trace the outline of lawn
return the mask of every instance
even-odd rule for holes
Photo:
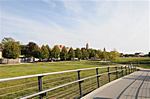
[[[108,63],[97,61],[66,61],[64,62],[47,62],[22,64],[14,65],[0,65],[0,78],[6,78],[20,76],[36,74],[43,73],[60,71],[77,69],[84,68],[88,68],[106,66],[110,65],[113,63]],[[38,92],[37,82],[37,78],[32,78],[28,79],[25,79],[12,81],[4,82],[0,83],[0,98],[8,99],[17,98],[15,97],[19,98],[21,96],[25,96],[33,93]],[[70,82],[77,80],[77,72],[73,72],[75,73],[67,73],[55,75],[45,76],[43,78],[43,88],[44,90],[47,89]],[[77,84],[70,85],[48,93],[48,98],[55,98],[57,97],[61,99],[62,98],[67,98],[79,96],[78,82]],[[121,64],[117,64],[119,63],[126,63],[124,64],[130,63],[140,62],[140,64],[134,64],[145,68],[149,68],[150,66],[149,64],[144,64],[150,62],[150,58],[120,58],[115,61],[112,62],[117,63],[116,66]],[[84,91],[83,93],[86,94],[97,88],[96,78],[93,78],[86,81],[82,82],[82,87]],[[93,70],[81,71],[81,78],[82,78],[88,77],[96,74],[95,69]],[[108,83],[108,74],[102,76],[101,75],[99,80],[102,86],[107,83]],[[103,69],[99,69],[99,73],[102,73],[107,71],[107,68]],[[117,79],[116,78],[116,74],[111,74],[111,80]],[[110,72],[111,71],[115,70],[115,68],[110,68]],[[120,78],[121,76],[119,72]]]
[[[37,74],[41,73],[54,72],[59,71],[70,70],[82,68],[88,68],[92,67],[103,66],[101,65],[103,64],[98,61],[67,61],[65,62],[51,62],[35,63],[24,64],[14,65],[0,65],[0,78],[13,77],[26,75]]]
[[[4,78],[20,76],[27,75],[43,73],[60,71],[78,69],[83,68],[87,68],[98,67],[106,65],[108,66],[107,63],[102,63],[99,61],[67,61],[65,62],[53,62],[33,63],[28,64],[8,65],[0,65],[0,78]],[[37,78],[28,78],[30,79],[25,79],[12,81],[4,82],[0,83],[0,98],[10,99],[31,94],[32,93],[34,93],[38,91],[37,82]],[[52,88],[59,85],[67,83],[73,81],[77,80],[77,72],[72,72],[74,73],[67,73],[55,75],[45,76],[43,78],[43,89],[47,89]],[[70,95],[73,93],[72,97],[75,97],[79,95],[78,83],[75,84],[70,86],[69,85],[67,89],[62,89],[54,90],[54,92],[49,93],[51,98],[53,98],[57,96],[62,97],[68,97],[68,95],[63,96],[59,96],[61,95],[70,93]],[[97,87],[96,82],[96,78],[94,78],[92,79],[94,80],[90,79],[83,83],[83,87],[85,91],[85,94],[93,90]],[[83,78],[94,75],[96,74],[95,69],[94,70],[90,70],[84,71],[81,72],[81,78]],[[101,79],[101,83],[104,84],[108,82],[108,80],[107,75],[104,75],[100,77]],[[107,71],[107,68],[103,69],[99,69],[99,73],[102,73]],[[111,78],[112,80],[115,79],[115,75],[112,75]],[[115,69],[116,68],[112,68],[111,71]],[[57,93],[59,95],[54,95]],[[75,92],[72,91],[76,91],[76,95]]]
[[[117,59],[112,62],[118,63],[125,64],[150,64],[150,57],[121,57]]]

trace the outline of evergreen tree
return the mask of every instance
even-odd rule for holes
[[[68,52],[68,59],[71,60],[75,58],[75,53],[72,47],[71,47]]]
[[[80,49],[78,47],[75,51],[75,57],[79,59],[79,61],[82,57],[82,53]]]
[[[65,46],[61,49],[63,50],[60,52],[60,59],[62,60],[66,60],[67,58],[67,54],[68,56],[67,51],[67,50]]]
[[[89,54],[87,50],[84,48],[81,49],[82,53],[82,59],[88,59],[89,58]]]
[[[44,59],[48,59],[49,57],[49,51],[46,46],[42,45],[41,50],[41,58]]]
[[[57,45],[53,47],[55,48],[52,49],[51,55],[52,53],[52,58],[54,58],[58,59],[60,56],[60,50],[58,46]]]
[[[49,61],[51,57],[52,58],[51,52],[51,48],[47,45],[46,46],[47,48],[49,53],[48,58]]]

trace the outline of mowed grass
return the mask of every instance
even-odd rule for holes
[[[17,76],[29,75],[43,73],[60,71],[69,70],[71,70],[83,68],[89,68],[96,67],[107,66],[112,63],[105,63],[98,61],[66,61],[64,62],[53,62],[33,63],[28,64],[8,65],[0,65],[0,78],[16,77]],[[23,79],[19,80],[11,81],[0,83],[0,98],[5,99],[9,99],[18,98],[24,96],[25,96],[38,92],[37,79],[38,78],[31,78],[27,79]],[[70,82],[77,80],[77,72],[72,72],[74,73],[67,73],[55,75],[44,76],[43,79],[43,89],[45,90],[51,88]],[[53,98],[60,97],[58,98],[70,97],[78,97],[79,95],[78,83],[77,83],[74,85],[68,86],[68,88],[58,89],[55,93],[55,91],[50,92],[48,96],[49,98]],[[96,79],[96,77],[92,78],[87,81],[82,82],[82,87],[84,90],[84,92],[82,93],[86,94],[97,88]],[[81,74],[81,78],[83,78],[95,75],[96,74],[95,69],[93,70],[81,71],[80,74]],[[108,83],[108,78],[107,74],[100,77],[102,85],[106,83]],[[99,73],[107,72],[107,68],[103,69],[99,69]],[[111,74],[111,78],[112,80],[116,79],[115,76],[115,74]],[[67,95],[69,94],[74,93],[77,92],[75,95],[69,96]],[[109,71],[113,71],[116,69],[113,67],[109,69],[111,70]],[[73,88],[76,87],[77,89]],[[57,95],[55,94],[58,93]],[[62,95],[64,96],[59,96]]]
[[[70,70],[84,68],[98,67],[101,66],[102,63],[98,61],[68,61],[64,62],[50,62],[32,63],[26,64],[10,65],[0,65],[0,78],[4,78],[13,77],[27,75],[37,74],[51,72],[62,71],[66,70]]]
[[[135,64],[150,64],[150,57],[122,57],[118,58],[112,62],[119,63],[121,63],[126,64],[124,63],[128,64],[132,64],[130,63]]]
[[[0,68],[0,78],[4,78],[20,76],[27,75],[43,73],[61,71],[68,70],[72,70],[76,69],[85,68],[100,67],[106,65],[108,66],[107,63],[102,63],[99,61],[66,61],[64,62],[51,62],[35,63],[27,64],[9,65],[1,65]],[[5,99],[19,98],[20,97],[32,94],[33,93],[38,92],[37,82],[37,78],[35,77],[36,78],[23,79],[19,80],[11,81],[0,83],[0,98]],[[77,72],[73,72],[71,73],[67,73],[55,75],[44,76],[43,79],[43,88],[44,90],[55,87],[59,85],[60,85],[77,80]],[[50,92],[51,95],[55,97],[59,95],[66,94],[66,90],[67,91],[71,92],[76,90],[75,89],[69,89],[73,87],[70,87],[66,89],[61,89],[56,92]],[[96,74],[95,69],[94,70],[90,70],[84,71],[81,72],[81,78],[83,78],[94,75]],[[88,81],[86,86],[91,84],[89,83],[93,81],[96,87],[96,77],[95,80],[90,80]],[[102,73],[107,71],[107,68],[103,69],[99,69],[99,73]],[[79,89],[77,89],[76,94],[72,96],[74,97],[78,96],[79,92]],[[103,82],[107,82],[107,75],[103,75],[105,76],[103,80]],[[88,91],[90,91],[92,86],[90,87],[89,87]],[[61,93],[63,94],[53,95],[57,93]],[[76,87],[76,88],[78,88],[78,82]],[[62,97],[65,97],[69,95],[66,95]],[[111,71],[115,69],[110,69]],[[85,88],[84,85],[83,88]],[[87,93],[86,91],[85,93]]]
[[[150,67],[150,57],[122,57],[124,58],[119,58],[113,61],[114,63],[123,64],[133,64],[139,67],[145,68],[149,69]]]

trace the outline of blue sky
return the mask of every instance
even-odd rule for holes
[[[12,37],[17,40],[21,41],[21,43],[25,44],[29,42],[29,41],[33,41],[40,45],[44,44],[48,44],[52,47],[56,44],[61,44],[65,45],[69,47],[83,47],[87,43],[89,43],[90,47],[99,49],[103,49],[105,47],[109,50],[117,49],[118,51],[126,53],[143,52],[147,53],[150,49],[150,34],[149,30],[150,26],[149,24],[150,22],[149,17],[150,19],[150,2],[147,0],[0,0],[0,39],[7,37]]]

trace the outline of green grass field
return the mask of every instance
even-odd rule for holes
[[[27,64],[9,65],[1,65],[0,68],[0,78],[4,78],[20,76],[27,75],[43,73],[60,71],[77,69],[84,68],[88,68],[104,66],[109,65],[106,63],[102,63],[98,61],[67,61],[65,62],[51,62],[35,63]],[[0,98],[9,99],[10,99],[31,94],[32,93],[34,93],[38,91],[37,82],[37,78],[29,78],[31,79],[26,79],[11,81],[0,83]],[[49,76],[43,77],[43,88],[45,89],[52,88],[59,85],[67,83],[73,81],[77,80],[77,72],[72,72],[74,73],[67,73],[55,75],[51,75]],[[74,96],[78,96],[79,93],[78,84],[77,84],[69,86],[67,89],[59,89],[53,92],[49,93],[51,98],[58,97],[62,97],[62,98],[67,96],[68,98],[68,95],[63,96],[59,96],[68,93],[66,92],[67,90],[70,94],[71,95],[72,91],[77,91],[75,95],[72,95],[74,98]],[[94,80],[90,80],[90,79],[83,83],[83,88],[85,88],[85,94],[96,88],[96,78],[92,79]],[[96,74],[95,69],[94,70],[90,70],[84,71],[81,72],[81,78],[83,78],[94,75]],[[101,83],[103,84],[108,83],[108,80],[107,75],[103,75],[101,78]],[[99,73],[102,73],[107,71],[107,68],[103,69],[99,69]],[[116,78],[115,77],[113,74],[111,77],[112,80]],[[111,71],[115,69],[116,68],[112,68]],[[58,93],[57,94],[57,95],[54,94]]]
[[[96,67],[103,66],[101,65],[103,64],[98,61],[68,61],[66,62],[51,62],[35,63],[24,64],[12,65],[0,65],[0,78],[13,77],[26,75],[37,74],[41,73],[54,72],[59,71],[70,70],[82,68],[87,68]]]
[[[63,62],[47,62],[22,64],[14,65],[0,65],[0,78],[6,78],[20,76],[36,74],[52,72],[68,70],[72,70],[76,69],[85,68],[97,67],[106,66],[112,65],[112,63],[105,63],[98,61],[67,61]],[[14,81],[10,81],[2,83],[0,83],[0,98],[5,99],[10,99],[22,96],[24,96],[28,95],[32,93],[38,92],[37,82],[37,78],[33,78],[29,79],[26,79]],[[59,85],[69,82],[77,80],[77,73],[75,72],[73,73],[68,73],[56,75],[47,76],[43,78],[43,88],[46,89],[52,88]],[[67,98],[79,96],[79,93],[78,84],[72,84],[74,85],[67,86],[61,89],[55,90],[50,93],[48,93],[48,98],[57,98],[55,97],[62,98]],[[115,60],[113,65],[128,64],[132,63],[140,67],[145,68],[150,68],[150,58],[120,58],[116,60]],[[93,80],[91,79],[84,82],[83,81],[83,86],[84,92],[85,94],[95,89],[96,89],[97,84],[96,83],[96,78],[93,78]],[[90,70],[86,71],[82,71],[81,74],[81,78],[84,78],[90,76],[95,75],[95,70]],[[107,75],[103,75],[99,79],[102,85],[108,83],[108,77]],[[107,71],[107,67],[106,69],[99,69],[99,73],[102,73]],[[112,80],[116,79],[116,74],[112,74],[111,77]],[[115,70],[115,68],[112,68],[111,71]]]
[[[117,63],[126,64],[150,64],[150,57],[123,57],[119,58],[113,61],[113,62]]]
[[[119,58],[113,61],[114,63],[123,64],[133,64],[139,67],[143,68],[150,69],[150,57],[126,57],[128,58],[124,57],[126,58]]]
[[[97,67],[106,65],[111,64],[109,63],[104,63],[106,64],[99,62],[101,61],[67,61],[65,62],[51,62],[35,63],[24,64],[12,65],[0,65],[0,78],[13,77],[27,75],[43,73],[52,72],[68,70],[83,68]],[[132,64],[130,63],[138,65],[140,67],[146,68],[150,68],[150,58],[132,57],[130,58],[118,58],[118,59],[113,61],[114,63],[121,64]]]

